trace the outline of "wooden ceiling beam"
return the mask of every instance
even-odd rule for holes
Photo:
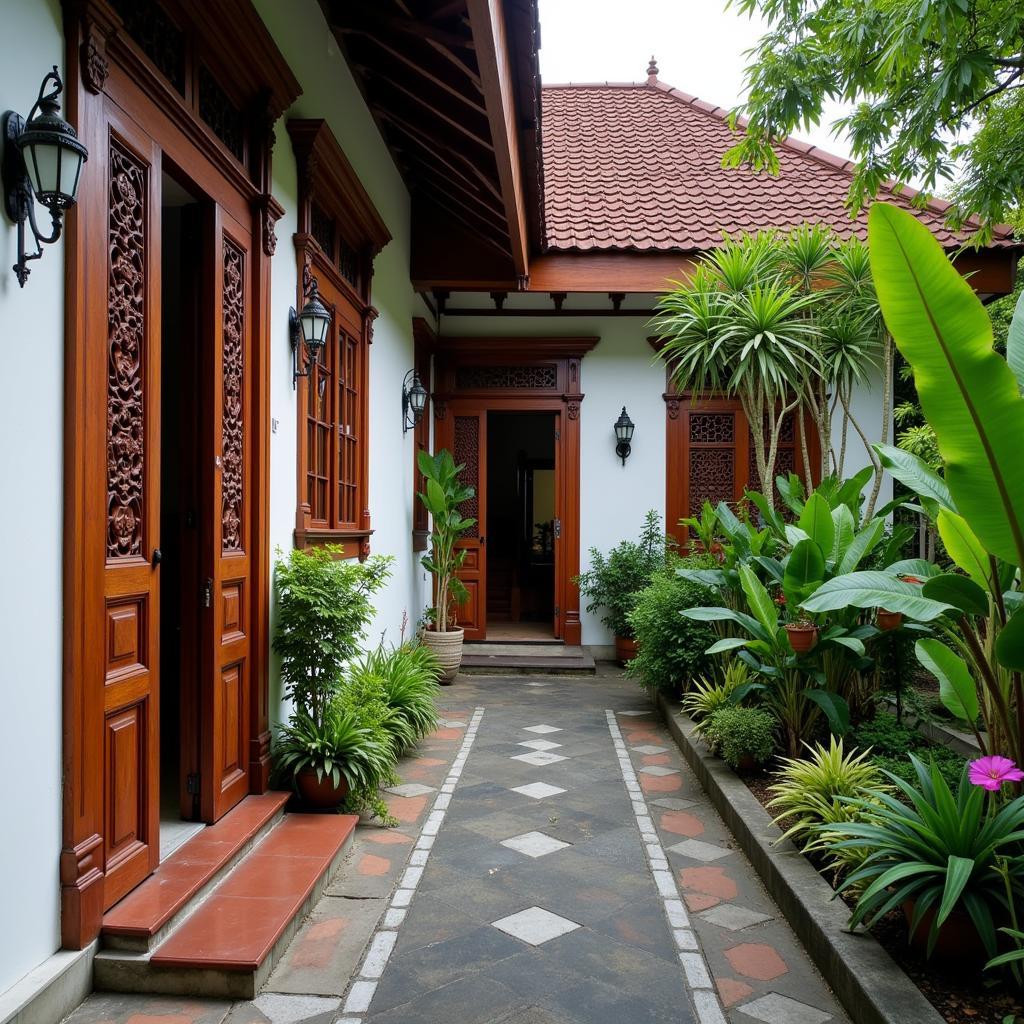
[[[436,161],[434,153],[421,149],[410,151],[395,146],[396,151],[403,154],[411,172],[418,172],[443,182],[448,187],[455,189],[469,201],[493,214],[498,222],[504,227],[504,212],[500,204],[495,204],[487,193],[481,192],[474,182],[461,175],[453,176],[452,166]]]
[[[475,236],[489,245],[506,257],[511,257],[507,243],[507,239],[497,237],[481,230],[479,226],[466,219],[456,206],[451,205],[444,195],[436,194],[431,194],[431,201],[446,212],[450,216],[454,218]]]
[[[420,171],[431,179],[430,191],[439,191],[448,196],[452,201],[457,202],[489,224],[496,230],[502,232],[506,231],[503,212],[482,202],[478,194],[468,193],[445,176],[442,172],[425,165],[420,165]]]
[[[344,33],[358,30],[385,36],[396,33],[401,36],[410,36],[431,40],[443,46],[472,52],[475,45],[473,39],[441,28],[431,23],[397,15],[390,15],[368,10],[365,6],[351,3],[351,0],[336,0],[331,6],[331,25]]]
[[[499,181],[503,198],[515,273],[524,280],[529,274],[529,246],[518,139],[515,96],[509,46],[502,0],[466,0],[482,81]]]
[[[440,55],[460,70],[482,93],[483,89],[482,81],[477,69],[466,62],[448,47],[430,37],[426,37],[425,42]]]

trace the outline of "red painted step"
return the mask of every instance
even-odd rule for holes
[[[212,881],[239,859],[253,841],[281,815],[289,794],[281,791],[247,797],[215,824],[204,829],[176,850],[148,879],[127,895],[103,916],[102,934],[108,943],[145,949],[153,938]]]
[[[269,835],[210,895],[154,953],[150,961],[155,967],[214,968],[224,971],[253,972],[264,962],[322,878],[329,872],[352,833],[358,820],[354,815],[288,815]]]

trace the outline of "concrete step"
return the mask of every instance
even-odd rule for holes
[[[140,953],[147,952],[160,944],[213,888],[282,820],[289,793],[269,792],[247,797],[215,824],[204,829],[169,856],[147,880],[130,892],[104,915],[101,931],[101,947]]]
[[[358,818],[352,815],[292,815],[288,815],[202,898],[194,901],[156,947],[138,952],[107,948],[98,953],[94,965],[94,986],[101,990],[241,999],[254,998],[347,853]]]
[[[466,643],[464,647],[461,671],[468,674],[481,675],[502,675],[515,674],[538,675],[594,675],[596,671],[594,659],[586,648],[552,644],[492,643]]]

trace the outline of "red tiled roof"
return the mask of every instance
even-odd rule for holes
[[[807,222],[830,225],[842,236],[867,237],[867,210],[851,220],[845,205],[853,164],[793,138],[779,146],[780,175],[721,168],[721,157],[736,139],[725,119],[729,112],[656,81],[645,84],[557,85],[542,88],[542,140],[546,242],[548,249],[581,251],[610,250],[701,251],[719,244],[723,234],[772,228],[785,229]],[[914,212],[947,248],[964,241],[943,224],[947,204],[937,200]],[[1014,245],[1010,227],[997,229],[992,245]],[[908,207],[914,192],[908,189],[899,195],[889,194],[891,200]]]

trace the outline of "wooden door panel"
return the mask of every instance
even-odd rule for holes
[[[200,798],[202,817],[209,822],[217,820],[248,793],[250,635],[248,592],[251,578],[251,518],[255,506],[248,472],[252,421],[250,377],[252,314],[251,297],[252,231],[217,206],[211,211],[209,227],[213,262],[208,278],[212,283],[213,343],[205,347],[204,386],[204,432],[202,444],[204,507],[208,511],[203,548],[205,582],[200,706],[203,735]]]
[[[160,155],[153,141],[112,103],[104,103],[106,146],[95,171],[106,174],[107,258],[103,285],[106,309],[106,521],[103,580],[104,650],[103,722],[104,908],[109,907],[155,868],[159,858],[159,572],[152,554],[159,548],[160,354]]]
[[[486,637],[487,560],[486,555],[486,490],[487,414],[485,410],[468,408],[454,413],[452,425],[451,450],[456,463],[463,465],[461,480],[465,485],[475,487],[475,496],[463,505],[463,514],[476,520],[457,543],[457,547],[466,551],[465,561],[458,575],[469,594],[457,611],[458,625],[465,629],[465,640],[480,640]]]

